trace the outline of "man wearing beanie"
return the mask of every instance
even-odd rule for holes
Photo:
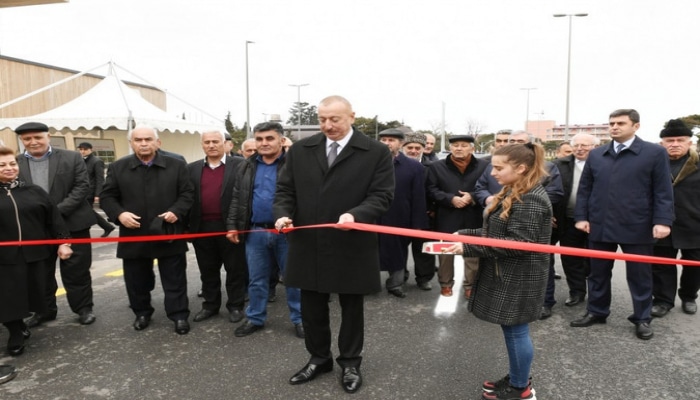
[[[671,233],[668,237],[658,241],[654,247],[654,256],[676,258],[679,251],[682,259],[699,261],[700,257],[700,204],[697,200],[700,196],[700,163],[697,151],[692,148],[692,131],[678,118],[669,121],[660,133],[661,144],[669,154],[674,196],[674,207],[676,218],[672,226]],[[653,305],[651,311],[653,317],[663,317],[674,307],[677,285],[677,266],[654,264],[652,268],[653,280]],[[700,287],[700,268],[683,266],[678,292],[683,312],[694,315],[697,311],[696,301]]]
[[[90,238],[90,228],[95,222],[94,212],[86,200],[90,189],[86,166],[79,152],[53,148],[50,143],[49,127],[43,123],[29,122],[14,129],[25,149],[17,158],[20,169],[20,178],[26,182],[36,184],[46,191],[57,206],[70,231],[72,238]],[[79,322],[84,325],[92,324],[95,320],[93,312],[93,295],[90,269],[92,261],[91,243],[72,245],[73,256],[65,260],[60,260],[60,271],[68,302],[73,312],[79,315]],[[55,277],[56,254],[47,264],[48,269],[47,274],[46,293],[36,295],[45,297],[47,313],[36,313],[25,322],[29,328],[47,321],[55,320],[57,315],[56,292],[58,286]]]

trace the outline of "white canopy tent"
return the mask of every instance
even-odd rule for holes
[[[199,123],[181,119],[171,115],[144,99],[135,89],[131,89],[116,76],[113,63],[109,62],[109,74],[99,83],[92,88],[73,100],[53,109],[33,116],[13,118],[0,118],[0,129],[14,129],[25,122],[39,121],[58,131],[65,129],[76,130],[81,128],[89,130],[104,129],[115,129],[129,131],[137,124],[147,124],[161,131],[169,131],[173,133],[188,133],[192,134],[215,130],[225,131],[223,122],[212,118],[207,122]],[[84,74],[85,72],[1,105],[3,107]]]

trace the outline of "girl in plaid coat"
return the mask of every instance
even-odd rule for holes
[[[534,350],[529,331],[529,322],[538,320],[546,289],[550,254],[475,245],[459,244],[448,250],[467,257],[480,257],[480,267],[469,308],[477,318],[501,325],[503,331],[509,358],[509,374],[500,380],[483,382],[483,399],[536,399],[529,379]],[[540,183],[546,172],[544,168],[544,149],[536,144],[527,143],[506,146],[497,150],[492,157],[493,169],[491,173],[503,187],[485,211],[483,228],[459,230],[460,234],[516,241],[549,244],[551,229],[552,207],[546,192]]]

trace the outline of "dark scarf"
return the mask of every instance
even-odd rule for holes
[[[15,188],[24,186],[24,182],[19,180],[20,179],[16,178],[12,181],[6,183],[0,182],[0,188],[7,189],[5,190],[10,190]]]
[[[451,155],[450,154],[450,158],[452,162],[463,175],[468,165],[471,160],[471,156],[465,159],[458,160],[456,159]]]

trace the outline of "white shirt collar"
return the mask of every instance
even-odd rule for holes
[[[339,144],[338,151],[337,149],[338,154],[345,148],[351,137],[353,133],[352,127],[350,131],[350,132],[344,136],[341,140],[335,141]],[[326,153],[328,154],[330,151],[330,144],[334,141],[327,139],[326,140]]]

